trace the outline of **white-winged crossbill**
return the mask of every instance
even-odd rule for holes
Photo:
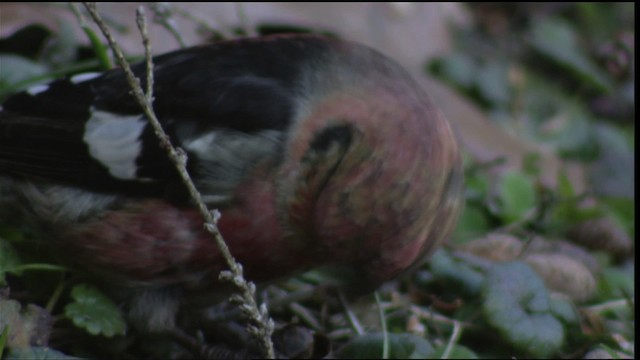
[[[311,35],[281,35],[228,41],[175,51],[154,58],[154,109],[173,143],[187,152],[189,172],[208,205],[221,211],[220,230],[235,257],[243,264],[247,278],[258,281],[274,279],[319,266],[334,265],[350,270],[360,288],[370,288],[393,278],[425,257],[449,236],[462,203],[462,173],[457,145],[449,124],[432,101],[398,64],[372,49],[354,43]],[[203,227],[203,220],[192,205],[176,171],[132,95],[120,68],[97,74],[83,74],[35,87],[10,97],[2,104],[0,123],[0,222],[19,221],[41,230],[48,245],[65,260],[124,288],[153,289],[172,287],[213,291],[219,286],[218,273],[227,267],[215,243]],[[144,78],[145,64],[133,65],[136,76]]]

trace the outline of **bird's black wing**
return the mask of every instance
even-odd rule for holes
[[[195,178],[208,176],[219,182],[209,191],[215,193],[216,187],[229,188],[250,164],[265,153],[278,151],[295,109],[295,100],[303,91],[299,83],[300,72],[308,68],[309,63],[320,61],[327,48],[325,42],[314,37],[292,36],[238,40],[180,50],[154,58],[154,109],[160,121],[174,143],[188,151],[190,171]],[[176,174],[159,144],[140,107],[132,96],[123,71],[117,68],[100,74],[82,74],[37,86],[7,98],[0,112],[0,175],[36,178],[98,189],[124,191],[128,188],[161,191],[167,183],[175,180]],[[137,63],[132,69],[144,87],[145,64]]]

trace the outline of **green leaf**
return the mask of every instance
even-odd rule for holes
[[[509,87],[507,75],[508,71],[508,66],[506,63],[498,61],[492,61],[483,65],[476,73],[476,85],[483,97],[496,107],[505,106],[510,99],[511,92]]]
[[[478,67],[474,60],[467,54],[459,53],[455,53],[448,56],[434,61],[432,66],[433,72],[456,85],[466,88],[470,87],[474,84],[476,76],[478,72]]]
[[[91,27],[87,26],[81,27],[89,39],[96,57],[100,61],[100,66],[103,70],[107,70],[113,67],[108,51],[108,47],[102,42],[100,38]]]
[[[472,175],[467,174],[471,171],[467,171],[465,174],[466,198],[470,200],[477,200],[481,201],[485,199],[486,195],[489,193],[490,185],[490,181],[488,177],[485,173],[477,173],[477,172]]]
[[[433,347],[428,341],[421,337],[411,334],[401,334],[389,333],[388,335],[390,348],[389,359],[414,359],[430,357],[433,352]],[[373,358],[381,358],[383,353],[383,333],[368,333],[353,339],[339,350],[339,357],[344,358],[368,359]]]
[[[594,206],[586,207],[580,203],[581,200],[575,192],[574,188],[565,172],[561,171],[558,176],[558,181],[556,191],[557,196],[552,206],[545,212],[547,231],[555,234],[564,235],[568,229],[572,226],[580,222],[604,216],[602,207]]]
[[[536,152],[532,152],[525,155],[522,160],[522,165],[524,173],[531,176],[539,176],[541,171],[540,162],[542,157],[540,153]]]
[[[6,96],[20,89],[20,84],[28,83],[32,79],[37,78],[46,74],[48,70],[46,66],[34,62],[26,58],[14,55],[6,54],[0,54],[0,66],[2,70],[0,73],[0,101]]]
[[[459,287],[462,292],[468,295],[475,295],[480,293],[484,280],[484,275],[479,271],[473,268],[468,264],[462,261],[455,260],[445,250],[437,250],[430,261],[430,267],[434,276],[443,280],[455,287]]]
[[[565,198],[574,198],[576,195],[574,188],[570,181],[568,176],[564,169],[559,172],[558,176],[557,191],[558,195]]]
[[[42,59],[51,65],[55,68],[74,62],[77,56],[77,51],[79,44],[76,37],[76,29],[74,24],[67,22],[60,21],[58,29],[52,39],[44,49],[42,56]]]
[[[24,232],[20,229],[16,227],[5,224],[0,224],[0,239],[6,240],[10,242],[20,242],[25,240]]]
[[[628,296],[632,296],[635,292],[635,288],[634,273],[630,271],[626,271],[616,268],[608,267],[603,270],[597,286],[598,288],[597,294],[599,299],[608,300],[616,298],[623,298]]]
[[[458,344],[454,344],[449,355],[446,359],[478,359],[478,355],[466,347]],[[437,347],[434,352],[430,358],[437,359],[441,359],[447,346],[448,345],[444,344]]]
[[[75,285],[70,294],[75,301],[65,306],[65,315],[71,319],[75,325],[86,330],[93,335],[103,335],[109,337],[116,335],[123,335],[126,330],[126,324],[120,311],[112,301],[96,289],[85,284]]]
[[[635,203],[634,199],[627,198],[605,197],[600,201],[613,219],[618,222],[631,238],[635,238]]]
[[[598,145],[599,151],[599,156],[595,163],[589,168],[589,177],[593,184],[594,189],[597,194],[609,196],[634,198],[635,184],[635,155],[634,146],[627,139],[623,131],[611,125],[603,124],[597,124],[594,129],[595,139]]]
[[[467,204],[464,209],[459,219],[452,238],[455,239],[456,243],[460,244],[478,237],[488,232],[490,228],[489,222],[483,210],[473,205]]]
[[[51,264],[33,263],[23,263],[18,254],[11,245],[9,241],[2,237],[0,237],[0,286],[6,283],[6,274],[22,275],[24,271],[34,270],[45,271],[65,271],[68,269],[63,266]]]
[[[28,359],[49,360],[65,360],[82,359],[77,357],[67,355],[59,351],[46,347],[41,347],[33,346],[35,347],[18,348],[14,348],[9,351],[7,355],[6,360],[24,360]]]
[[[562,297],[556,297],[552,296],[550,299],[551,312],[555,315],[554,316],[566,325],[573,325],[578,323],[579,317],[576,311],[575,307],[571,301]]]
[[[6,281],[5,277],[7,273],[15,273],[15,268],[21,264],[20,258],[14,250],[7,241],[0,237],[0,285],[4,285]]]
[[[3,356],[5,347],[7,342],[9,329],[9,325],[7,324],[3,327],[2,332],[0,335],[0,358],[4,357]]]
[[[536,193],[532,180],[528,177],[521,173],[516,171],[511,171],[504,174],[501,180],[500,187],[500,191],[499,195],[502,205],[501,217],[505,223],[511,223],[523,219],[535,206],[537,202]]]
[[[577,74],[583,80],[603,92],[609,92],[613,88],[610,78],[599,67],[595,65],[583,50],[579,47],[577,36],[572,26],[563,20],[556,18],[548,18],[538,22],[533,22],[534,26],[531,33],[531,44],[533,48],[545,56],[556,62]]]
[[[483,313],[488,322],[499,331],[503,338],[510,342],[514,347],[533,357],[544,357],[551,356],[557,352],[564,343],[564,329],[560,321],[553,315],[549,295],[542,281],[530,267],[522,262],[510,262],[495,265],[488,271],[484,292],[485,300],[483,304]]]

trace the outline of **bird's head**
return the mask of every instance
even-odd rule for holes
[[[321,91],[310,95],[297,114],[298,120],[288,137],[285,164],[281,169],[278,204],[281,220],[290,233],[290,241],[298,243],[305,253],[323,263],[333,263],[352,270],[359,283],[368,289],[394,277],[418,262],[448,238],[453,228],[462,204],[462,170],[457,145],[449,124],[420,88],[399,69],[374,53],[367,53],[367,71],[359,73],[355,66],[349,80],[327,94]],[[329,71],[324,81],[331,81],[333,72]],[[341,72],[351,64],[341,64]]]

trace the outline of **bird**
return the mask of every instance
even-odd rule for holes
[[[317,35],[280,34],[228,40],[181,49],[154,57],[153,109],[172,143],[186,152],[188,171],[208,208],[220,210],[219,230],[250,281],[268,282],[324,266],[340,269],[355,287],[367,292],[418,265],[449,238],[463,203],[463,178],[459,149],[452,127],[433,101],[400,64],[370,47],[349,41]],[[180,297],[166,294],[219,291],[223,286],[217,275],[227,266],[211,236],[203,229],[203,221],[132,92],[120,67],[101,72],[74,74],[6,97],[0,111],[0,223],[25,225],[41,234],[43,245],[67,264],[136,295],[131,310],[153,329],[172,323]],[[145,63],[136,63],[131,69],[145,87]]]

